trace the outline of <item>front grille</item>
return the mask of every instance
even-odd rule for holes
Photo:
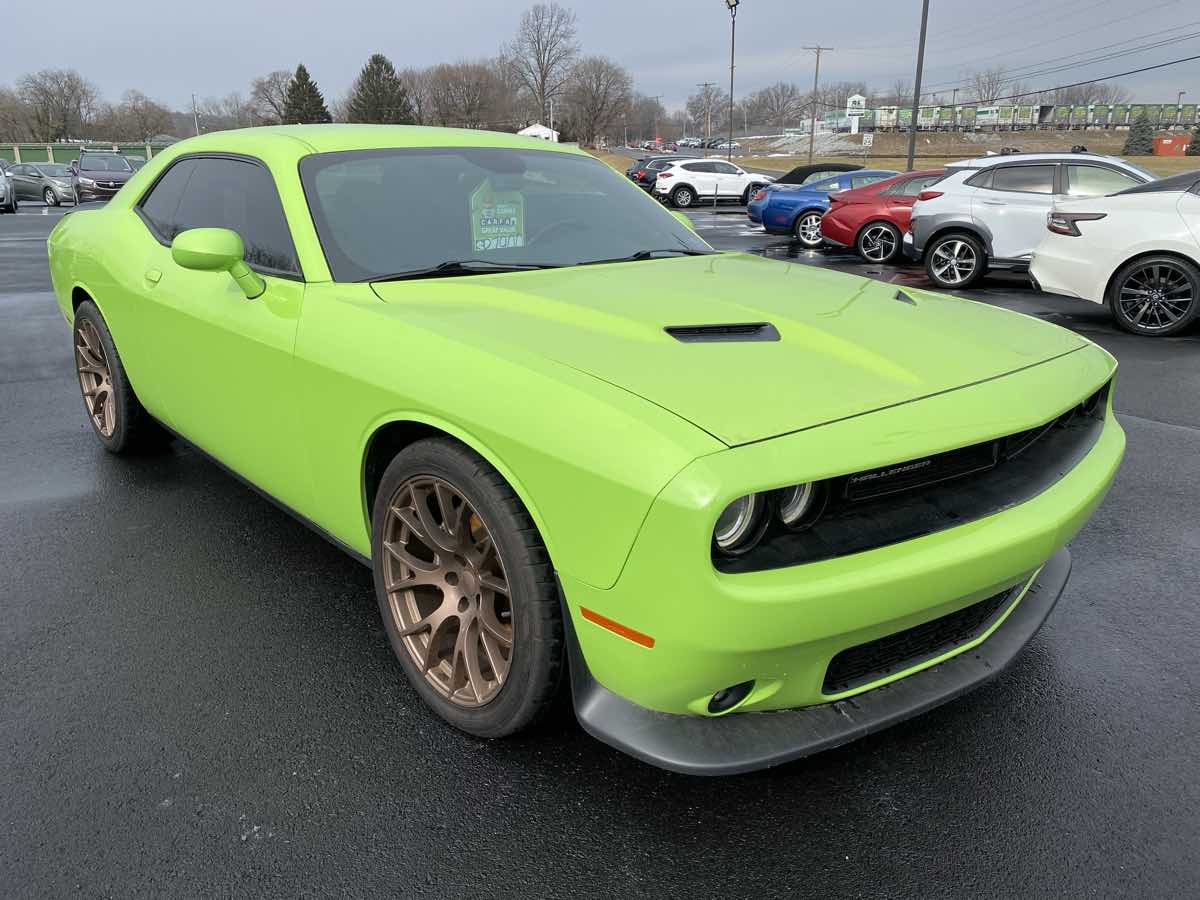
[[[950,614],[893,634],[843,650],[832,659],[827,669],[822,690],[826,694],[837,694],[884,678],[941,655],[974,639],[987,630],[1005,608],[1017,589],[1011,588]]]
[[[1109,388],[1108,384],[1082,402],[1040,426],[993,440],[818,482],[820,513],[801,528],[786,528],[774,516],[757,545],[741,555],[727,556],[714,547],[711,560],[719,572],[735,574],[792,566],[858,553],[931,534],[988,516],[1029,500],[1063,478],[1092,448],[1102,432]]]

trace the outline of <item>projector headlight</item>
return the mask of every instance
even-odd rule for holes
[[[760,494],[749,494],[739,498],[728,505],[718,518],[714,531],[714,541],[719,550],[727,554],[735,555],[749,550],[761,535],[766,521],[766,504],[764,496]]]

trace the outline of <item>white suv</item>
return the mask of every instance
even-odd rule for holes
[[[904,254],[911,259],[924,261],[928,276],[939,288],[966,288],[992,269],[1027,270],[1030,257],[1046,230],[1046,217],[1056,199],[1105,195],[1154,180],[1151,174],[1118,158],[1081,153],[1019,153],[959,161],[946,166],[946,176],[921,193],[913,207],[909,229],[904,238]]]
[[[697,159],[678,162],[658,173],[654,191],[658,199],[667,200],[674,206],[684,208],[689,207],[700,201],[723,200],[736,200],[746,204],[752,188],[773,181],[770,177],[752,174],[729,162],[717,159]]]

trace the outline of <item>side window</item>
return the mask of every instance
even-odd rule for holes
[[[222,227],[238,232],[245,244],[246,260],[251,265],[278,273],[297,274],[298,269],[290,233],[272,177],[264,166],[243,160],[199,157],[192,160],[194,168],[175,215],[177,231],[203,227]]]
[[[170,242],[182,229],[176,227],[176,211],[194,167],[194,160],[184,159],[174,164],[166,171],[142,200],[140,206],[140,210],[143,217],[162,240]]]
[[[1105,167],[1086,165],[1066,165],[1068,196],[1079,196],[1083,197],[1108,195],[1136,185],[1140,183],[1131,176]]]
[[[801,183],[805,185],[811,184],[829,177],[835,173],[828,171],[816,171],[805,177]]]
[[[813,183],[806,183],[805,186],[813,190],[826,191],[837,191],[843,189],[838,176]]]
[[[994,190],[1046,194],[1054,194],[1055,165],[1029,165],[1027,166],[1011,166],[999,167],[994,170],[991,187]]]
[[[965,183],[971,186],[981,188],[991,188],[993,171],[992,169],[988,169],[967,179]]]
[[[870,175],[872,176],[851,176],[851,187],[856,188],[865,187],[883,180],[892,176]]]
[[[709,164],[714,167],[714,171],[720,174],[728,174],[733,175],[740,174],[740,170],[736,167],[726,162],[715,162]]]
[[[707,163],[690,163],[681,166],[682,169],[691,172],[701,173],[710,171],[707,167]]]

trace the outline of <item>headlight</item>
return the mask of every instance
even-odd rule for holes
[[[765,498],[759,494],[750,494],[739,498],[728,505],[718,518],[714,531],[714,540],[718,548],[724,553],[733,554],[743,552],[751,546],[761,534],[765,518]]]
[[[94,186],[96,182],[92,179],[81,177],[78,180],[79,184],[87,186]]]
[[[779,508],[779,517],[784,524],[790,526],[798,525],[803,523],[816,506],[817,492],[815,485],[809,482],[783,489],[780,493]]]

